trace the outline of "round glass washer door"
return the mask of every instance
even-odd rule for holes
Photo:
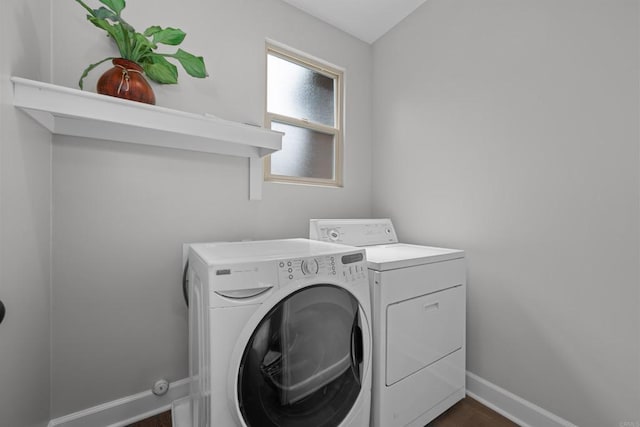
[[[350,411],[360,394],[362,378],[363,341],[358,300],[344,288],[328,284],[308,286],[289,295],[270,310],[255,329],[243,352],[237,379],[238,400],[240,411],[248,427],[334,427],[339,425]]]

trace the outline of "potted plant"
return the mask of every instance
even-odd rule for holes
[[[104,5],[94,10],[81,0],[75,0],[88,12],[87,19],[97,27],[107,32],[108,36],[115,42],[121,57],[108,57],[87,67],[79,80],[79,87],[83,89],[83,81],[90,71],[104,62],[111,60],[114,66],[100,77],[97,86],[98,93],[147,103],[155,105],[155,96],[151,87],[144,77],[143,73],[151,80],[161,84],[177,84],[178,68],[166,59],[172,58],[178,61],[187,73],[193,77],[204,78],[207,74],[203,58],[197,56],[178,48],[175,53],[160,53],[156,51],[159,45],[179,46],[187,35],[182,30],[169,27],[151,26],[141,34],[122,18],[121,13],[126,5],[125,0],[98,0]]]

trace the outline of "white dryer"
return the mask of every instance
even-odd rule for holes
[[[464,251],[399,243],[391,219],[358,219],[354,220],[310,220],[310,238],[323,241],[341,243],[365,248],[372,294],[373,342],[372,425],[376,427],[411,426],[422,427],[465,396],[465,337],[466,271]]]
[[[303,239],[196,244],[189,246],[189,324],[191,393],[190,398],[192,425],[196,427],[287,427],[368,427],[370,418],[371,360],[370,298],[364,249]]]

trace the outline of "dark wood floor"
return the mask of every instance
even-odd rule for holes
[[[466,397],[430,423],[426,427],[517,427],[519,426],[498,413],[483,405],[470,397]]]
[[[516,424],[492,410],[486,407],[473,399],[466,397],[433,421],[426,427],[518,427]],[[127,426],[128,427],[172,427],[171,412],[168,411],[155,416]]]
[[[167,411],[157,415],[135,423],[125,427],[172,427],[172,422],[171,411]]]

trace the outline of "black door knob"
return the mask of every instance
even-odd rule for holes
[[[5,307],[2,301],[0,301],[0,322],[1,324],[4,318],[6,312]]]

